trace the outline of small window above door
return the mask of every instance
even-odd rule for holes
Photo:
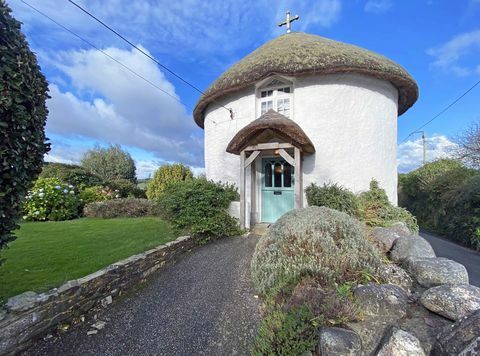
[[[272,109],[285,116],[291,118],[292,109],[291,108],[293,93],[293,88],[292,84],[285,80],[275,78],[259,88],[258,91],[257,98],[258,116],[265,114],[268,110]]]

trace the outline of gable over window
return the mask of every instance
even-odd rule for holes
[[[292,83],[282,78],[275,78],[268,81],[257,89],[257,108],[258,116],[261,116],[269,110],[272,109],[285,116],[292,119],[292,112],[293,88]]]

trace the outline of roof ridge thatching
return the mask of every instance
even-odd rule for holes
[[[193,112],[195,122],[203,129],[204,121],[204,113],[207,106],[220,97],[225,95],[248,87],[274,74],[279,74],[289,76],[297,76],[313,74],[355,73],[371,76],[390,82],[397,88],[399,94],[398,101],[398,115],[402,114],[414,104],[418,97],[418,87],[414,80],[404,68],[380,54],[352,45],[309,34],[296,32],[280,36],[268,42],[235,64],[222,74],[205,92],[200,98]]]

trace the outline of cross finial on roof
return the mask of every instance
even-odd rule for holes
[[[286,25],[287,31],[287,33],[290,33],[291,31],[291,23],[299,19],[299,15],[296,15],[292,18],[291,19],[290,12],[291,11],[287,11],[286,14],[286,21],[282,22],[277,25],[280,27]]]

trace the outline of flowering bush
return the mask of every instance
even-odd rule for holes
[[[24,220],[33,221],[41,221],[52,220],[57,221],[62,220],[66,220],[74,218],[78,215],[79,203],[79,199],[74,187],[63,183],[59,180],[55,178],[39,178],[36,182],[33,188],[29,191],[24,204]]]
[[[80,197],[82,204],[88,204],[93,202],[97,202],[109,200],[117,198],[120,198],[119,192],[113,190],[108,187],[98,186],[94,186],[92,187],[88,187],[80,192]]]

